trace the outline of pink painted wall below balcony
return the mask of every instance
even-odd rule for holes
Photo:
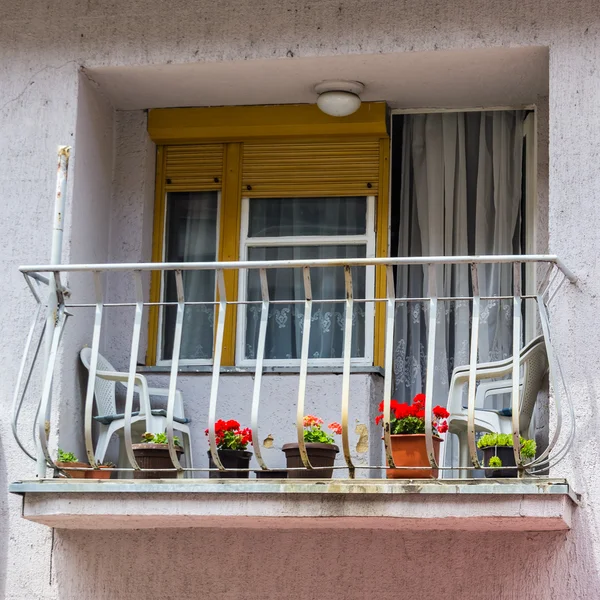
[[[577,531],[569,533],[422,533],[414,532],[303,530],[188,530],[104,531],[85,532],[57,531],[52,576],[61,599],[96,600],[130,600],[140,598],[199,598],[227,600],[281,600],[285,599],[320,600],[415,600],[423,598],[445,598],[449,600],[477,600],[487,598],[498,600],[533,600],[598,598],[599,580],[594,570],[590,544],[573,544]]]

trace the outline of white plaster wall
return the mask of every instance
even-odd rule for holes
[[[508,0],[502,3],[479,0],[434,1],[425,3],[346,0],[314,2],[258,0],[214,3],[177,0],[171,3],[67,0],[59,5],[27,1],[0,5],[0,138],[2,206],[0,260],[6,291],[0,310],[3,331],[0,342],[4,371],[0,403],[7,415],[18,364],[17,347],[22,344],[31,302],[15,266],[43,261],[48,257],[56,144],[71,142],[76,129],[78,66],[138,65],[265,58],[292,60],[297,57],[388,52],[412,52],[536,44],[549,46],[549,248],[575,270],[580,279],[578,286],[561,291],[553,325],[577,412],[578,438],[570,458],[554,472],[567,475],[585,497],[568,536],[547,535],[493,536],[414,534],[395,537],[373,532],[331,533],[217,533],[209,535],[186,531],[154,533],[57,533],[52,554],[51,532],[21,520],[19,498],[6,496],[6,482],[33,474],[32,466],[16,449],[6,417],[0,421],[0,473],[0,537],[0,592],[12,600],[126,598],[147,595],[182,597],[272,597],[325,598],[437,594],[470,599],[492,591],[497,598],[597,598],[600,557],[600,484],[597,441],[600,329],[597,324],[600,273],[595,249],[600,246],[599,160],[600,120],[599,37],[600,9],[596,0]],[[68,203],[66,239],[72,238],[72,203],[87,201],[79,196]],[[390,564],[409,577],[393,581],[384,565]],[[66,244],[65,259],[72,260],[79,248]],[[335,583],[350,578],[356,581],[351,591]],[[423,573],[423,584],[416,585],[412,572]],[[32,419],[32,407],[26,406],[23,417]],[[500,575],[496,565],[507,565]]]

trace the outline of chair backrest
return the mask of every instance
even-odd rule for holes
[[[116,382],[107,380],[96,376],[94,387],[94,394],[97,405],[98,415],[100,416],[116,414]],[[100,371],[115,371],[115,368],[100,353],[98,357],[97,369]],[[86,347],[81,350],[80,355],[80,359],[89,373],[91,357],[91,348]]]
[[[546,346],[542,337],[534,344],[525,348],[525,352],[521,354],[521,358],[520,362],[524,369],[523,378],[523,387],[519,422],[521,435],[527,436],[527,432],[530,425],[538,394],[542,388],[542,384],[549,367]]]

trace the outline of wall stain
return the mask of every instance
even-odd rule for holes
[[[366,425],[361,423],[358,423],[355,428],[355,432],[359,437],[356,446],[356,453],[366,453],[368,450],[368,439],[369,441],[368,429]]]

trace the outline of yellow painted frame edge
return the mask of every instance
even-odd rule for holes
[[[387,257],[388,253],[390,181],[390,137],[380,139],[379,189],[379,193],[377,201],[376,232],[376,257]],[[377,301],[375,309],[374,348],[373,356],[374,366],[384,367],[385,315],[385,304]],[[386,267],[376,267],[375,298],[386,298]]]
[[[221,210],[220,215],[218,261],[239,261],[239,249],[240,245],[239,232],[241,224],[241,209],[242,143],[229,143],[224,145],[223,178],[221,197]],[[222,355],[222,366],[235,366],[237,306],[228,304],[225,324]],[[224,274],[226,292],[228,299],[237,299],[238,291],[238,270],[226,270]],[[227,232],[236,232],[234,236]]]
[[[362,104],[357,112],[347,117],[332,117],[324,113],[315,105],[273,105],[151,109],[148,116],[148,132],[152,140],[158,144],[174,144],[248,141],[246,140],[281,138],[322,138],[326,136],[387,136],[387,105],[383,102],[369,102]]]
[[[153,222],[152,247],[152,262],[162,262],[164,231],[165,189],[165,180],[164,176],[166,165],[166,153],[163,146],[157,146],[155,188],[155,196]],[[157,360],[157,354],[159,319],[159,306],[151,306],[149,310],[148,341],[146,360],[146,365],[155,365]],[[161,272],[152,270],[150,282],[150,302],[159,302],[161,290]]]

